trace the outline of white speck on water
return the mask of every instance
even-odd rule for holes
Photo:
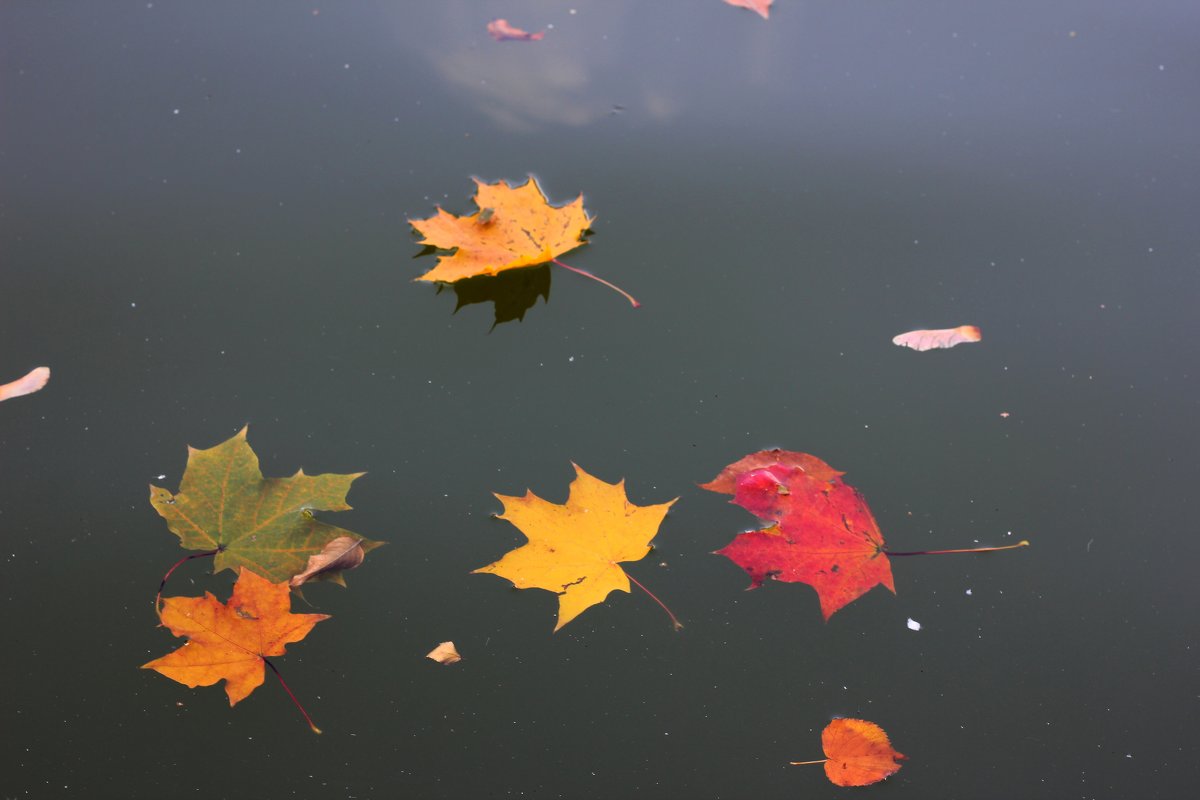
[[[969,589],[969,588],[965,590],[965,595],[970,596],[973,594],[973,593],[972,589]]]
[[[350,69],[350,65],[349,63],[345,63],[343,66],[343,69]]]
[[[135,308],[137,307],[137,303],[135,302],[131,302],[130,305],[131,308]]]
[[[911,618],[907,618],[907,625],[908,629],[915,631],[920,631],[922,627],[920,623],[916,621]]]
[[[159,474],[156,479],[158,480],[162,480],[166,479],[167,475],[165,474]]]
[[[173,115],[179,115],[180,113],[180,109],[176,108],[174,109],[173,110]]]
[[[575,356],[570,356],[568,359],[569,362],[574,362],[575,360]]]

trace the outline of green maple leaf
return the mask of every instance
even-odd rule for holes
[[[320,553],[326,544],[341,536],[360,540],[363,553],[382,545],[314,518],[313,510],[338,511],[351,509],[345,498],[352,482],[364,473],[307,476],[302,470],[287,478],[263,478],[257,456],[246,441],[247,427],[230,439],[207,450],[189,448],[188,462],[177,494],[151,484],[149,500],[187,550],[216,550],[214,572],[245,567],[275,583],[288,580],[305,570],[309,557]],[[340,573],[321,576],[341,583]]]

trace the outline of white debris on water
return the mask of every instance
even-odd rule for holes
[[[907,626],[910,630],[917,631],[921,630],[921,624],[911,618],[907,618]]]

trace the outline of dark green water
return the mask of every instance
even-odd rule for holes
[[[684,2],[155,3],[4,3],[0,13],[0,383],[46,363],[55,373],[44,392],[0,404],[1,797],[789,798],[842,796],[819,769],[786,762],[820,757],[819,732],[834,715],[878,721],[910,760],[887,783],[854,792],[888,798],[1176,798],[1196,784],[1196,605],[1197,347],[1200,12],[1193,2],[778,2],[770,22],[713,0]],[[336,523],[390,543],[350,577],[350,590],[318,585],[306,595],[330,620],[277,662],[325,733],[314,737],[273,680],[232,710],[220,688],[190,690],[137,666],[177,646],[151,609],[159,577],[183,552],[146,500],[150,481],[176,488],[189,445],[215,445],[246,424],[267,473],[366,471]],[[890,546],[901,551],[1033,540],[1024,552],[894,560],[897,597],[878,588],[823,623],[810,587],[775,583],[747,594],[745,573],[713,552],[755,520],[696,485],[742,455],[772,445],[815,453],[841,469],[869,500]],[[561,203],[583,191],[596,235],[567,261],[621,284],[645,304],[636,312],[609,290],[558,269],[547,302],[492,330],[492,309],[410,281],[423,270],[405,218],[470,210],[471,177],[520,179],[530,172]],[[622,477],[640,505],[679,497],[648,559],[630,566],[687,624],[678,635],[645,596],[615,595],[553,636],[555,598],[471,572],[520,542],[491,492],[564,499],[573,461],[610,482]],[[979,324],[983,343],[918,355],[889,343],[902,330]],[[175,575],[172,591],[226,595],[232,579],[191,564]],[[540,43],[493,43],[483,25],[495,16],[548,34]],[[422,656],[441,640],[454,639],[466,660],[443,669]]]

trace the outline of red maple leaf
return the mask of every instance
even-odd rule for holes
[[[768,576],[778,581],[807,583],[817,591],[824,619],[880,584],[896,593],[888,556],[992,551],[1026,546],[1028,542],[1002,547],[896,553],[886,551],[883,536],[862,494],[841,480],[841,473],[814,455],[773,449],[751,454],[728,467],[703,489],[735,495],[732,502],[773,524],[764,529],[739,534],[730,544],[717,552],[742,567],[752,578],[751,588],[758,588]]]

